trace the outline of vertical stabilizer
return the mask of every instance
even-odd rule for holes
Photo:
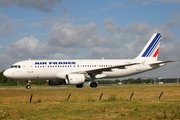
[[[141,52],[136,58],[137,59],[154,60],[157,60],[159,52],[160,47],[161,35],[160,33],[154,33],[146,45]]]

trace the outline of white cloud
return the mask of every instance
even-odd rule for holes
[[[0,58],[0,66],[1,64],[0,68],[0,72],[10,67],[13,63],[18,61],[20,59],[12,59],[10,55],[6,53],[0,53],[1,58],[0,56],[1,60]]]
[[[63,54],[58,53],[54,53],[56,54],[53,54],[49,56],[48,55],[48,59],[70,59],[70,56],[67,56]]]
[[[91,23],[84,25],[75,25],[70,23],[68,24],[59,25],[61,24],[55,24],[51,30],[50,37],[49,35],[48,42],[49,44],[54,46],[67,47],[88,47],[97,46],[103,43],[103,39],[99,32],[97,25],[95,23]]]
[[[61,0],[0,0],[0,5],[4,7],[7,7],[11,5],[17,5],[19,7],[23,8],[30,9],[32,8],[37,9],[41,11],[47,12],[51,12],[53,7],[56,5],[60,4]]]
[[[121,28],[119,24],[115,23],[114,22],[111,18],[106,18],[103,22],[103,26],[104,30],[111,33],[115,33],[120,32]]]
[[[32,36],[28,37],[25,37],[7,46],[7,53],[11,55],[13,56],[11,57],[18,58],[24,58],[28,56],[29,55],[31,56],[38,53],[39,51],[37,50],[40,45],[40,41],[36,38]]]
[[[77,50],[73,48],[71,48],[67,50],[66,48],[57,46],[53,46],[47,43],[49,42],[45,41],[41,41],[33,36],[29,36],[31,37],[25,37],[15,42],[8,45],[6,50],[5,52],[11,57],[17,59],[26,59],[30,58],[35,59],[40,59],[55,58],[60,57],[65,58],[69,58],[64,56],[66,55],[60,54],[62,55],[56,53],[61,53],[61,52],[65,54],[72,53],[78,52],[77,51]]]
[[[160,50],[161,54],[160,55],[161,59],[174,60],[177,62],[180,61],[180,54],[179,53],[180,49],[179,45],[180,47],[180,38],[179,40],[174,43],[175,44],[169,44],[171,43],[167,44],[162,43]]]

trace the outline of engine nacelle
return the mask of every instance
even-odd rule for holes
[[[65,80],[47,80],[48,85],[54,86],[58,85],[62,85],[65,84]]]
[[[73,85],[83,84],[84,83],[86,78],[85,78],[84,74],[67,74],[65,78],[65,80],[66,84]]]

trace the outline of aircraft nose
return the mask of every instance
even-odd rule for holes
[[[8,78],[10,77],[10,71],[6,70],[3,72],[3,75]]]

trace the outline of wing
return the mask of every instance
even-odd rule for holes
[[[93,75],[94,76],[98,74],[100,74],[105,71],[113,71],[111,70],[116,68],[119,69],[127,69],[124,67],[129,66],[136,65],[137,64],[141,64],[139,63],[129,63],[131,64],[126,64],[114,66],[101,68],[87,70],[81,71],[75,71],[70,73],[74,73],[85,74]]]

